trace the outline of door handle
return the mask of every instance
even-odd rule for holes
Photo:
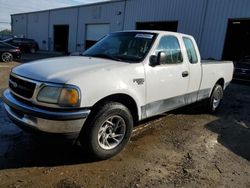
[[[184,71],[183,73],[182,71],[182,77],[186,77],[189,76],[189,72],[188,71]]]

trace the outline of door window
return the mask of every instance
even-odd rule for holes
[[[159,44],[156,50],[156,55],[160,52],[164,52],[166,55],[167,56],[165,64],[175,64],[182,63],[183,61],[183,57],[181,52],[180,45],[178,39],[174,36],[163,36],[160,40]]]
[[[198,61],[198,60],[195,48],[194,49],[194,45],[191,39],[186,37],[183,38],[183,39],[186,49],[186,50],[188,57],[190,63],[193,64],[197,63]]]
[[[22,39],[13,39],[12,42],[15,43],[21,43],[22,41]]]

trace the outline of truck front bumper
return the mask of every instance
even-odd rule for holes
[[[35,106],[31,106],[23,102],[18,100],[11,94],[10,90],[6,89],[4,92],[2,97],[4,104],[5,109],[9,117],[14,123],[20,127],[25,130],[30,131],[37,133],[57,135],[73,138],[77,137],[80,132],[85,121],[90,112],[89,109],[65,110],[59,110],[53,109],[49,110],[41,108]]]

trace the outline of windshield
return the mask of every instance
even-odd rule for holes
[[[152,33],[138,32],[120,32],[122,33],[117,33],[111,34],[105,37],[89,49],[85,51],[82,55],[85,56],[94,57],[98,57],[110,59],[118,61],[135,62],[140,62],[145,58],[151,47],[156,37],[156,34]]]

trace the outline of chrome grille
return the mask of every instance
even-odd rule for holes
[[[30,99],[33,95],[36,85],[36,84],[20,78],[21,77],[15,77],[17,76],[10,75],[9,82],[9,88],[15,93],[25,98]]]

